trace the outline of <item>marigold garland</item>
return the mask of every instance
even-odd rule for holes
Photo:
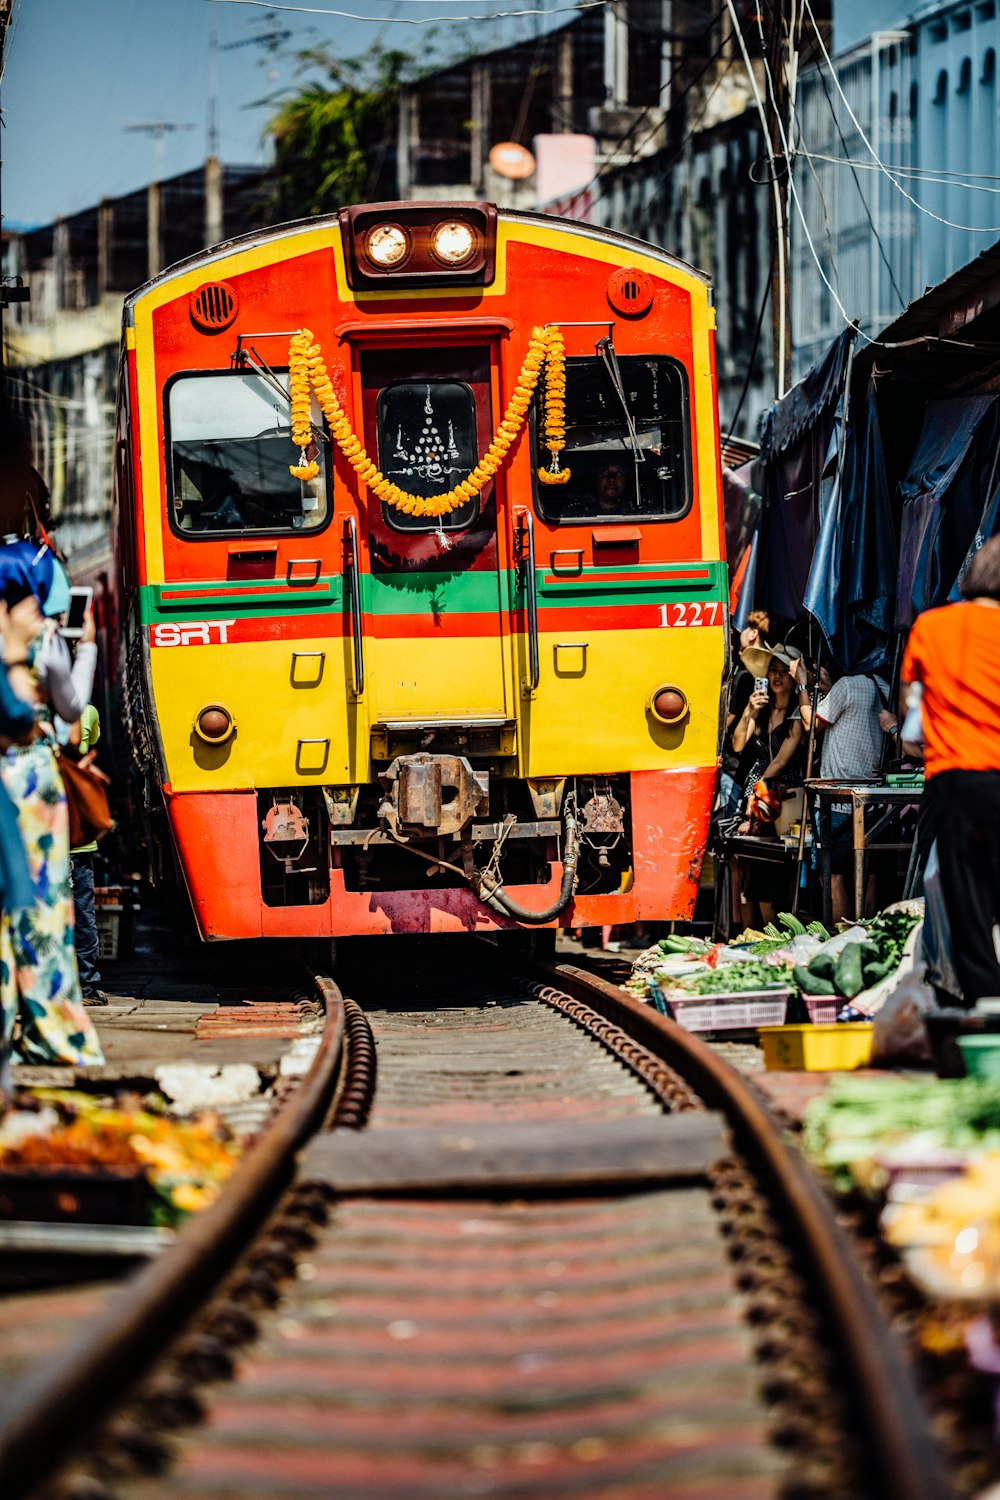
[[[553,455],[550,470],[538,469],[539,477],[546,483],[566,483],[571,471],[559,467],[559,455],[564,442],[565,402],[564,345],[557,327],[534,327],[516,386],[489,447],[466,478],[447,492],[429,497],[413,495],[386,479],[370,459],[337,400],[322,353],[310,330],[302,329],[291,337],[289,352],[292,438],[300,450],[299,464],[290,465],[290,474],[305,482],[319,475],[319,466],[306,455],[314,439],[310,413],[310,385],[316,394],[335,442],[370,491],[383,502],[403,512],[422,517],[438,517],[448,514],[479,494],[497,472],[525,421],[542,369],[546,367],[545,414],[545,445]]]

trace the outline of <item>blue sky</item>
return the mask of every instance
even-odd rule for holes
[[[42,224],[144,185],[155,175],[158,153],[162,177],[195,167],[206,155],[210,33],[219,32],[218,85],[221,156],[228,163],[254,163],[266,159],[262,136],[267,110],[244,107],[294,80],[293,63],[253,45],[230,45],[268,32],[269,12],[256,6],[199,0],[16,0],[0,94],[5,127],[2,136],[2,206],[5,223],[21,226]],[[461,0],[307,0],[311,4],[356,12],[372,18],[482,14],[484,19],[465,32],[479,49],[533,35],[535,18],[486,22],[489,13],[533,4],[553,8],[567,0]],[[316,14],[276,11],[276,25],[295,34],[285,45],[306,47],[324,40],[337,46],[345,57],[355,56],[375,41],[421,55],[428,44],[428,29],[394,21],[355,21]],[[164,134],[158,146],[151,135],[126,130],[128,125],[160,123],[193,127]],[[456,21],[437,29],[439,48],[460,44],[462,33]],[[560,11],[554,23],[572,18]]]

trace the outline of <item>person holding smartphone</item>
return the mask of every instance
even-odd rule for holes
[[[781,644],[771,647],[752,648],[743,653],[743,663],[754,676],[754,689],[739,720],[733,725],[732,745],[741,758],[738,778],[743,788],[743,820],[736,830],[742,834],[754,832],[773,837],[773,811],[769,818],[752,818],[758,783],[780,782],[786,785],[795,776],[803,742],[803,724],[793,689],[792,659]],[[736,860],[741,911],[744,923],[757,927],[774,920],[778,903],[783,897],[784,871],[752,864],[745,874]]]

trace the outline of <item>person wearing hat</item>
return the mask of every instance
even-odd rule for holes
[[[747,833],[754,829],[765,836],[773,835],[773,820],[781,799],[772,783],[786,782],[794,775],[803,740],[803,724],[793,689],[792,669],[793,659],[782,644],[751,647],[743,652],[741,660],[756,681],[745,708],[733,727],[731,744],[741,758],[737,780],[742,784],[744,819],[737,831]],[[744,879],[740,869],[740,902],[745,922],[757,927],[774,919],[778,902],[783,898],[784,872],[780,869],[752,866]],[[768,690],[758,689],[757,680],[767,677]]]
[[[67,802],[55,755],[51,718],[57,714],[70,725],[78,720],[91,692],[96,661],[95,629],[90,617],[72,663],[67,645],[56,629],[56,617],[69,606],[69,584],[60,562],[44,543],[21,541],[0,546],[0,599],[7,612],[4,636],[11,687],[35,708],[36,735],[29,744],[10,744],[0,758],[0,778],[16,809],[33,889],[33,904],[3,912],[0,927],[0,1039],[9,1048],[20,1019],[19,1058],[26,1063],[88,1065],[104,1062],[100,1041],[82,1002],[75,952]]]
[[[721,759],[717,811],[718,818],[723,821],[739,815],[743,787],[736,780],[740,758],[732,747],[731,738],[732,726],[743,713],[754,685],[754,676],[741,663],[731,680],[725,734]],[[733,654],[740,658],[743,651],[756,646],[766,638],[770,628],[770,619],[765,611],[753,611],[748,615],[745,626],[738,634],[733,629],[732,648]]]

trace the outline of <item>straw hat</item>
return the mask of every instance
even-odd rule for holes
[[[767,675],[771,660],[776,658],[791,669],[799,654],[794,648],[787,649],[782,642],[772,646],[768,645],[749,647],[741,653],[741,662],[754,677],[763,677]]]

